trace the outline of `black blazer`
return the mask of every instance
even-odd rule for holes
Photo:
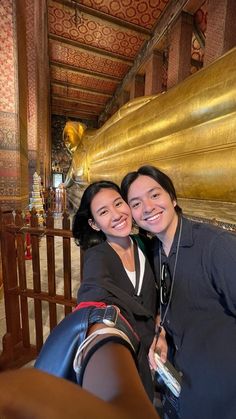
[[[140,377],[151,400],[153,399],[153,385],[147,356],[149,348],[153,340],[155,331],[155,319],[157,312],[157,294],[155,281],[153,272],[146,257],[144,275],[140,295],[136,297],[134,288],[128,276],[118,255],[106,241],[87,250],[84,256],[83,276],[82,283],[78,292],[78,303],[92,301],[97,301],[117,305],[120,309],[122,314],[129,322],[140,338],[141,344],[141,348],[138,358],[138,365]]]
[[[131,323],[133,327],[139,335],[148,350],[153,339],[155,318],[157,313],[157,297],[156,286],[154,276],[147,258],[145,264],[144,275],[140,295],[136,297],[134,288],[128,276],[118,255],[106,241],[89,249],[85,252],[82,283],[78,292],[78,303],[85,301],[102,301],[108,304],[116,304],[120,309],[122,313]]]

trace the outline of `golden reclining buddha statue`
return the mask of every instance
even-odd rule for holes
[[[83,124],[76,122],[68,121],[63,132],[63,137],[66,145],[72,154],[72,162],[65,181],[65,187],[70,187],[74,182],[81,186],[99,179],[109,179],[119,183],[125,174],[145,164],[151,164],[166,172],[174,182],[180,202],[185,212],[198,216],[203,210],[205,218],[214,218],[236,224],[236,175],[236,47],[215,62],[191,76],[165,93],[134,99],[119,109],[99,130],[87,130]]]

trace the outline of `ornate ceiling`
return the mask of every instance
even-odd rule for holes
[[[195,0],[95,0],[48,0],[48,17],[49,51],[52,113],[96,122],[105,119],[113,98],[134,73],[138,73],[139,66],[145,62],[145,56],[163,41],[163,36],[171,21],[187,6],[195,12],[199,2]]]

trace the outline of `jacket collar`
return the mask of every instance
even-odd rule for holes
[[[171,247],[170,254],[173,252],[175,253],[176,251],[180,226],[180,221],[182,217],[182,230],[180,243],[180,247],[191,247],[193,244],[193,225],[192,221],[188,219],[181,215],[180,214],[178,223],[173,242]],[[154,251],[159,248],[160,244],[160,240],[157,238],[156,242],[154,245]]]
[[[180,244],[181,247],[190,247],[192,246],[194,241],[193,238],[193,225],[192,221],[182,216],[182,232]],[[176,235],[178,234],[175,234],[175,242],[176,240]]]

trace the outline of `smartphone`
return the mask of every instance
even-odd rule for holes
[[[173,367],[173,365],[167,360],[164,364],[160,357],[156,352],[154,355],[156,363],[157,363],[157,372],[160,376],[166,385],[176,397],[179,397],[181,390],[181,377],[180,373]]]

